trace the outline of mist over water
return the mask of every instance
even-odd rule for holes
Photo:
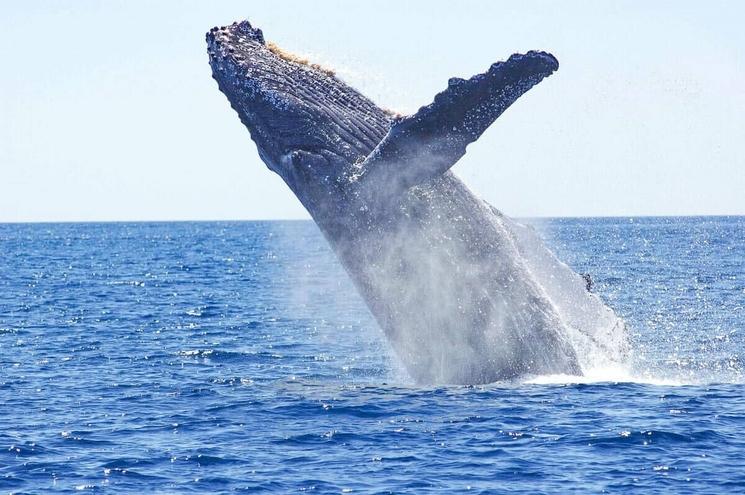
[[[421,384],[477,384],[549,374],[581,375],[591,369],[626,367],[629,352],[627,326],[599,297],[588,290],[587,281],[553,255],[533,228],[514,221],[471,194],[468,188],[450,174],[424,186],[411,188],[384,207],[377,204],[373,210],[382,210],[380,218],[370,222],[369,232],[347,241],[343,235],[329,235],[330,241],[386,335],[397,356],[415,382]],[[397,191],[403,188],[385,184],[383,189]],[[401,180],[394,173],[390,181]]]
[[[628,366],[590,368],[583,377],[541,376],[477,386],[417,386],[405,374],[392,349],[313,222],[259,222],[0,225],[0,490],[16,492],[82,491],[227,493],[256,490],[376,493],[383,491],[509,491],[520,493],[578,491],[736,492],[745,481],[742,453],[745,406],[742,372],[745,318],[745,218],[562,219],[530,221],[553,252],[577,272],[592,274],[594,292],[628,325],[630,338]]]

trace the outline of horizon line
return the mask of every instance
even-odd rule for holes
[[[104,224],[147,223],[240,223],[293,222],[314,222],[313,218],[265,218],[243,219],[157,219],[135,220],[34,220],[0,221],[0,225],[67,224]],[[681,218],[728,218],[745,217],[745,213],[741,214],[689,214],[679,215],[665,214],[655,215],[651,214],[635,215],[591,215],[581,216],[577,215],[551,216],[540,215],[532,216],[515,216],[505,215],[511,218],[521,220],[539,220],[604,219],[624,219]]]

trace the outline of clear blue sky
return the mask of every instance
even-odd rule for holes
[[[342,78],[385,106],[408,113],[429,102],[451,76],[467,77],[518,51],[541,49],[555,53],[562,67],[518,101],[470,149],[454,170],[478,193],[510,216],[745,214],[745,2],[580,2],[450,1],[324,2],[88,1],[5,1],[1,10],[0,79],[0,221],[34,221],[307,218],[305,212],[286,186],[261,163],[250,137],[211,78],[203,35],[210,27],[246,18],[264,30],[266,38],[336,69]]]

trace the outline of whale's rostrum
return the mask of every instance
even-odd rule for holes
[[[585,280],[554,257],[533,230],[509,219],[473,194],[449,169],[465,154],[467,145],[475,140],[520,96],[558,68],[557,59],[545,52],[517,54],[468,79],[453,78],[433,102],[409,117],[397,116],[381,108],[323,68],[292,57],[265,42],[262,31],[245,21],[207,32],[208,54],[214,77],[256,144],[260,157],[270,169],[280,175],[308,211],[332,247],[411,377],[420,383],[484,383],[526,375],[549,374],[580,374],[589,367],[624,361],[627,349],[625,324],[596,296],[585,289]]]

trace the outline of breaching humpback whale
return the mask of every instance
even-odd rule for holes
[[[449,169],[465,154],[466,150],[517,98],[558,68],[558,60],[548,53],[534,51],[515,55],[468,79],[450,78],[446,89],[413,115],[402,117],[382,109],[324,68],[289,55],[264,40],[263,32],[245,21],[207,32],[209,59],[214,78],[247,129],[267,167],[281,176],[309,212],[338,257],[412,378],[420,383],[477,384],[535,374],[579,374],[599,361],[621,361],[626,351],[626,332],[623,323],[597,296],[586,291],[584,279],[554,257],[531,228],[518,224],[478,198]]]

